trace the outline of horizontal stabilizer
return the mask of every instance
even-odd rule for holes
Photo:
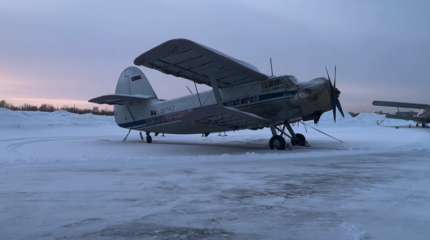
[[[186,121],[198,123],[206,125],[214,125],[229,128],[233,130],[253,128],[266,126],[269,122],[268,120],[260,117],[256,115],[240,111],[232,108],[216,105],[212,105],[210,106],[206,106],[196,109],[189,113],[183,116],[181,120]]]
[[[134,103],[140,103],[149,99],[156,98],[152,96],[138,95],[117,94],[112,94],[110,95],[106,95],[94,98],[89,100],[89,102],[99,104],[120,105],[130,105]]]
[[[422,109],[426,109],[430,107],[430,105],[426,104],[409,103],[401,102],[383,101],[375,101],[374,100],[373,105],[378,106],[394,107],[407,108]]]

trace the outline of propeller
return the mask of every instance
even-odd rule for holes
[[[326,72],[330,83],[331,91],[331,100],[332,108],[333,112],[334,122],[336,122],[336,107],[340,112],[341,114],[344,118],[344,113],[341,106],[339,99],[339,96],[341,92],[337,87],[336,89],[336,65],[335,67],[334,84],[332,84],[327,68],[326,66]]]

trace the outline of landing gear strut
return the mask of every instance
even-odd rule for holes
[[[290,138],[291,140],[291,144],[294,146],[298,145],[302,146],[306,146],[306,139],[304,135],[300,134],[295,134],[288,121],[285,121],[282,129],[278,128],[273,125],[270,126],[273,136],[270,140],[269,142],[269,146],[273,151],[273,149],[284,150],[286,146],[286,142],[283,136],[284,135]],[[291,135],[291,136],[284,132],[286,127]],[[280,131],[281,135],[277,135],[276,129]]]
[[[290,140],[291,138],[291,144],[294,146],[298,145],[303,146],[307,145],[306,144],[306,139],[304,135],[300,134],[295,134],[293,130],[287,120],[286,122],[285,120],[284,125],[285,126],[286,126],[288,130],[291,135]]]

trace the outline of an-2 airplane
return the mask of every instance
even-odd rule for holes
[[[376,106],[392,107],[396,107],[398,111],[394,114],[386,114],[386,118],[397,119],[407,120],[411,120],[416,122],[416,123],[417,128],[419,124],[421,124],[423,128],[427,126],[425,125],[430,122],[430,105],[426,104],[409,103],[403,102],[381,101],[373,101],[373,105]],[[399,108],[419,109],[419,111],[418,112],[412,111],[400,111]]]
[[[312,120],[316,123],[323,113],[332,110],[336,121],[336,106],[340,112],[344,116],[339,100],[340,91],[336,87],[336,72],[333,85],[327,72],[328,78],[316,78],[307,82],[299,82],[296,77],[290,75],[276,76],[268,76],[262,73],[255,67],[248,63],[238,60],[216,50],[186,39],[172,39],[140,55],[133,61],[136,66],[144,66],[171,75],[184,78],[199,84],[205,84],[212,87],[211,91],[197,93],[170,100],[163,100],[159,99],[142,71],[136,67],[128,67],[121,74],[118,81],[115,94],[101,96],[88,101],[93,103],[114,105],[115,119],[117,124],[123,128],[146,132],[146,139],[148,143],[153,142],[150,133],[192,134],[203,133],[207,136],[211,133],[216,132],[250,129],[254,130],[270,127],[272,134],[269,144],[271,149],[285,150],[286,143],[284,136],[290,137],[292,145],[305,145],[307,139],[301,134],[295,134],[289,123]],[[290,134],[285,133],[286,127]]]

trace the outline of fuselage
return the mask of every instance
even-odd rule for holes
[[[422,109],[417,113],[417,117],[426,119],[423,121],[415,121],[418,123],[426,123],[430,122],[430,109]]]
[[[246,84],[234,87],[220,89],[220,93],[222,97],[224,106],[238,109],[238,110],[254,114],[270,120],[276,125],[286,121],[293,122],[301,120],[308,120],[318,118],[322,113],[331,109],[331,105],[329,101],[328,80],[324,78],[315,79],[305,83],[299,83],[295,77],[291,76],[283,76],[279,77],[272,77],[265,81]],[[156,132],[178,134],[183,134],[206,133],[232,130],[223,127],[210,125],[203,125],[195,123],[183,122],[179,119],[193,109],[216,104],[216,100],[212,91],[205,91],[198,94],[193,94],[173,99],[167,100],[151,99],[142,103],[130,106],[130,112],[123,106],[115,105],[115,120],[120,127],[149,132]],[[310,103],[313,107],[308,107]]]

